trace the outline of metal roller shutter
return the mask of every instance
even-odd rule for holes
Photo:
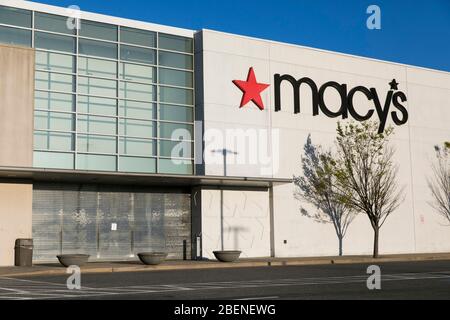
[[[112,187],[89,185],[72,185],[38,184],[33,187],[33,236],[35,245],[34,258],[36,262],[55,261],[57,254],[86,253],[91,255],[91,260],[135,260],[137,252],[160,251],[167,251],[170,259],[182,259],[185,255],[189,256],[191,233],[191,213],[190,194],[181,192],[155,193],[144,189]]]

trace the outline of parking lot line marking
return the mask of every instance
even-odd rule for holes
[[[269,297],[256,297],[246,298],[234,299],[237,301],[243,301],[260,300],[270,300],[279,299],[279,296],[273,296]]]

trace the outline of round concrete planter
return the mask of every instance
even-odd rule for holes
[[[149,252],[145,253],[139,253],[137,254],[142,263],[146,265],[158,265],[165,261],[168,255],[168,253],[158,252]]]
[[[69,255],[61,255],[57,256],[58,259],[61,264],[66,267],[73,266],[79,266],[79,267],[84,265],[87,263],[90,256],[89,255],[79,254],[73,254]]]
[[[221,261],[222,262],[234,262],[238,260],[242,252],[240,251],[215,251],[213,252],[217,260]]]

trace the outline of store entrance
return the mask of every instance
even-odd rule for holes
[[[164,190],[164,192],[154,190],[111,186],[86,185],[36,184],[33,190],[33,218],[34,262],[48,262],[56,260],[56,255],[63,254],[82,253],[89,254],[92,260],[110,261],[129,260],[136,259],[137,252],[160,251],[167,251],[170,259],[181,259],[185,256],[189,257],[191,237],[191,214],[190,193],[185,190]]]

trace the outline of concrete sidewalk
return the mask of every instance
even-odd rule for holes
[[[443,260],[448,260],[450,264],[450,253],[433,253],[431,254],[413,254],[391,255],[384,255],[377,259],[367,256],[324,257],[288,258],[272,258],[242,259],[233,263],[221,263],[215,260],[205,261],[169,261],[157,266],[145,266],[138,261],[118,262],[94,262],[81,267],[82,273],[103,273],[126,272],[160,271],[181,270],[209,269],[218,268],[244,268],[259,267],[282,266],[318,265],[337,264],[358,264],[363,263],[374,264],[388,262],[397,262]],[[58,264],[41,264],[31,267],[0,267],[0,277],[20,277],[33,276],[56,275],[66,275],[66,269]]]

